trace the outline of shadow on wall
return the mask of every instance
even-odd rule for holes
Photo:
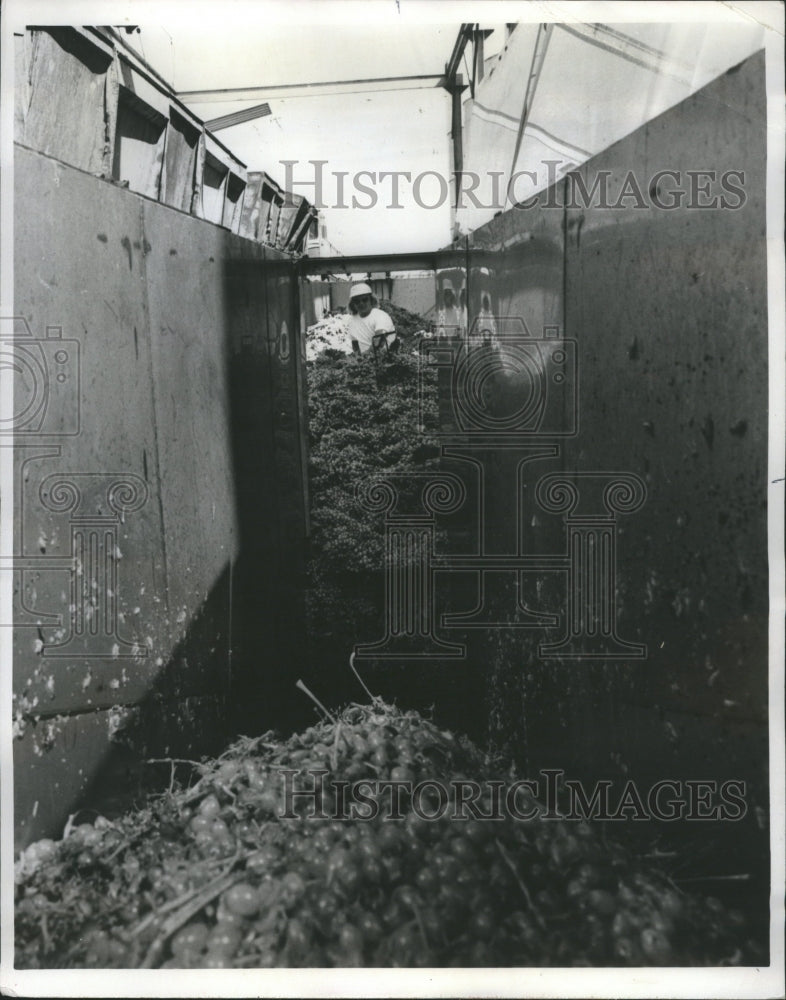
[[[199,761],[202,756],[219,754],[229,740],[227,674],[232,661],[227,626],[231,591],[231,567],[227,565],[216,581],[207,598],[194,614],[180,643],[173,649],[168,662],[159,672],[152,686],[137,704],[113,708],[106,719],[106,751],[87,787],[67,812],[76,812],[79,820],[91,820],[97,814],[113,817],[135,806],[142,806],[146,793],[164,788],[170,779],[170,765],[147,763],[150,758],[175,758]],[[92,759],[96,749],[93,743],[87,748]],[[67,803],[59,802],[61,812]],[[56,820],[62,826],[63,815]],[[80,762],[70,759],[71,766]]]
[[[304,618],[306,499],[305,472],[306,409],[301,371],[297,282],[291,261],[267,249],[264,260],[234,260],[225,262],[225,302],[229,349],[229,390],[231,435],[238,530],[238,562],[233,575],[231,718],[235,730],[255,734],[272,727],[287,733],[314,720],[312,707],[294,685],[304,664]]]
[[[265,249],[251,259],[226,258],[223,263],[225,348],[229,429],[238,538],[236,560],[225,568],[190,623],[185,639],[177,646],[155,686],[137,710],[125,738],[126,747],[164,748],[167,757],[215,754],[240,733],[254,735],[272,728],[286,735],[313,722],[314,709],[294,685],[303,664],[305,505],[303,475],[303,408],[298,367],[296,280],[288,259]],[[133,756],[120,752],[122,779],[140,790],[170,778],[167,766],[134,771]],[[202,695],[195,692],[194,675],[202,677]],[[117,774],[116,763],[102,769]]]
[[[141,585],[155,603],[145,626],[155,638],[134,660],[94,656],[86,674],[93,679],[88,690],[61,681],[46,713],[24,719],[25,737],[15,742],[15,807],[18,847],[45,835],[59,836],[69,813],[115,815],[170,780],[169,766],[145,763],[149,757],[195,759],[220,752],[234,736],[275,728],[286,735],[314,720],[313,707],[295,687],[302,655],[305,526],[301,402],[294,277],[288,260],[221,231],[207,235],[222,246],[220,288],[209,294],[222,310],[195,327],[186,307],[181,318],[157,329],[151,319],[150,338],[164,366],[155,373],[163,385],[182,341],[194,370],[208,369],[201,387],[173,385],[172,404],[187,410],[172,424],[159,412],[155,431],[170,438],[159,442],[160,478],[154,461],[146,461],[142,476],[151,494],[160,493],[161,521],[151,515],[128,543],[119,579],[120,603]],[[211,581],[199,563],[202,552],[212,555],[222,548],[229,556]],[[19,644],[16,666],[18,688],[35,670]],[[200,474],[228,468],[232,484],[199,481]],[[230,496],[235,511],[210,515],[210,504]],[[60,660],[60,677],[84,668],[83,663]],[[123,704],[123,686],[113,679],[124,663],[130,681]],[[185,611],[183,600],[199,591],[206,596]],[[178,274],[173,273],[161,295],[171,296]],[[153,570],[152,587],[147,553],[166,570]],[[202,262],[185,259],[180,264],[188,274]],[[176,628],[179,638],[168,650],[166,636]],[[230,454],[216,460],[223,441]],[[209,412],[189,413],[197,402]],[[189,371],[176,376],[188,381]]]

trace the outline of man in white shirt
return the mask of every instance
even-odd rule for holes
[[[391,349],[397,338],[391,317],[384,311],[378,308],[370,286],[364,282],[352,286],[350,293],[349,307],[348,336],[353,350],[362,354],[374,347],[378,350],[383,347]]]

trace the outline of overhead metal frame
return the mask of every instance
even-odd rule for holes
[[[376,272],[409,271],[417,270],[436,271],[466,264],[466,248],[458,249],[396,254],[337,256],[312,258],[305,256],[298,259],[296,265],[299,277],[315,276],[364,274]]]
[[[182,100],[192,103],[201,103],[250,100],[272,95],[280,99],[301,96],[330,96],[325,92],[331,88],[341,88],[354,86],[369,87],[373,89],[419,89],[428,85],[434,86],[442,84],[444,76],[437,74],[390,76],[384,77],[288,84],[179,91],[177,96]],[[399,88],[383,85],[403,85]],[[302,95],[297,91],[306,91]],[[413,87],[403,86],[409,84]]]

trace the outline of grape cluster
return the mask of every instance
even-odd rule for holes
[[[28,848],[17,865],[19,927],[30,964],[49,965],[182,968],[532,966],[606,966],[740,964],[750,961],[744,915],[715,901],[683,894],[664,874],[643,865],[586,822],[551,818],[527,789],[519,803],[531,805],[532,819],[472,817],[452,803],[433,821],[414,809],[405,790],[425,779],[451,788],[451,778],[510,779],[499,762],[412,712],[401,712],[377,701],[371,706],[350,706],[337,721],[326,721],[281,744],[269,736],[238,741],[221,757],[203,766],[201,779],[190,788],[168,793],[141,814],[75,827],[62,843],[41,842]],[[366,779],[405,782],[398,820],[383,809],[373,819],[339,819],[341,783]],[[89,912],[58,916],[54,875]],[[314,786],[313,771],[327,771],[319,793],[293,804],[285,796],[285,773],[299,790]],[[492,792],[487,787],[476,804],[481,817],[490,814]],[[48,912],[48,954],[40,939],[41,916]]]

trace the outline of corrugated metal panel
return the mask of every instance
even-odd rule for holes
[[[16,37],[15,133],[17,141],[86,171],[110,177],[134,191],[237,232],[241,229],[247,172],[244,164],[177,100],[170,87],[109,29],[54,28],[29,30]],[[275,226],[270,231],[268,214],[260,238],[275,242],[278,233]]]
[[[100,43],[71,28],[52,28],[27,32],[23,48],[27,55],[27,86],[20,88],[20,95],[27,95],[26,107],[17,105],[17,127],[23,126],[23,132],[17,134],[18,141],[88,172],[109,174],[111,138],[106,131],[111,95],[107,91],[109,71],[113,58]]]
[[[239,232],[246,185],[245,181],[235,174],[231,172],[228,177],[223,216],[223,225],[235,233]]]
[[[167,131],[164,172],[161,194],[161,200],[168,204],[185,212],[190,212],[194,197],[200,138],[201,133],[197,123],[182,116],[173,107],[170,114],[170,123]]]
[[[161,186],[167,126],[167,118],[156,109],[139,98],[136,93],[121,85],[119,91],[113,159],[112,178],[128,185],[131,190],[153,199],[158,199]]]

